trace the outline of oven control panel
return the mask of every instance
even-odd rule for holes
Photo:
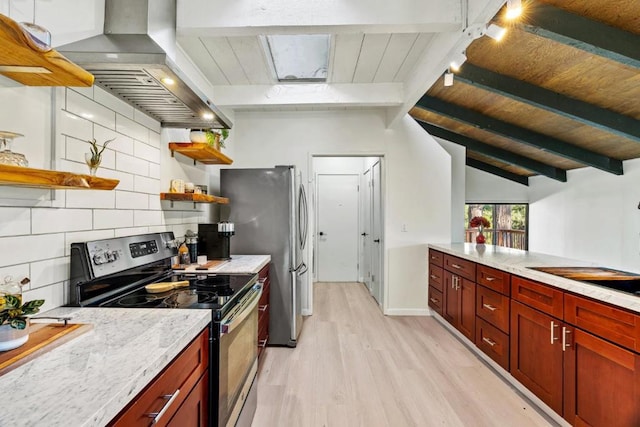
[[[130,242],[129,247],[132,258],[136,258],[141,256],[153,254],[158,252],[158,248],[155,240],[150,240],[150,241],[131,243]]]

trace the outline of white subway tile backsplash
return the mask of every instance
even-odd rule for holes
[[[59,282],[61,282],[69,279],[69,275],[70,261],[69,257],[62,257],[53,259],[31,263],[31,276],[30,289],[33,289]]]
[[[66,208],[96,208],[113,209],[116,205],[116,196],[114,191],[92,190],[67,190],[66,201]]]
[[[116,117],[116,129],[118,132],[131,137],[140,141],[147,143],[149,142],[149,131],[146,127],[127,118],[119,114]]]
[[[179,224],[182,223],[183,214],[182,211],[163,211],[162,213],[164,220],[164,224],[171,225]]]
[[[108,140],[112,140],[107,147],[112,150],[122,152],[128,154],[133,155],[133,139],[129,137],[116,132],[94,123],[94,136],[97,141],[101,143]]]
[[[135,140],[134,147],[134,156],[140,158],[145,159],[153,163],[158,164],[160,163],[160,150],[144,143]]]
[[[34,208],[32,211],[32,233],[37,234],[63,232],[70,231],[90,230],[92,227],[92,217],[91,210],[85,209],[58,209]]]
[[[142,195],[136,192],[119,191],[115,191],[116,197],[116,209],[149,209],[149,203],[148,196]]]
[[[61,306],[69,302],[67,297],[68,293],[68,281],[65,281],[27,291],[23,292],[23,301],[31,301],[37,299],[43,299],[46,301],[40,309],[40,312],[44,312],[51,309]]]
[[[72,113],[108,128],[115,129],[115,117],[116,113],[112,110],[74,91],[67,91],[66,110]]]
[[[161,210],[162,208],[160,199],[159,195],[155,195],[152,194],[148,195],[149,201],[148,208],[151,210]]]
[[[58,116],[60,117],[59,126],[60,133],[82,140],[90,140],[93,136],[93,127],[92,122],[73,114],[64,111]]]
[[[160,165],[155,163],[150,163],[149,166],[149,177],[159,179],[161,178]]]
[[[160,133],[161,129],[160,122],[138,110],[135,110],[133,120],[140,124],[141,124],[156,133]]]
[[[70,232],[65,234],[65,255],[68,256],[70,255],[70,248],[72,243],[77,243],[89,241],[107,239],[115,237],[114,230],[112,229],[107,229],[103,230],[96,230],[77,232]]]
[[[134,226],[156,226],[162,224],[162,217],[160,211],[136,210],[134,213]]]
[[[106,210],[96,209],[93,211],[94,229],[100,229],[130,227],[134,226],[133,215],[133,210]]]
[[[160,191],[160,180],[151,178],[144,177],[137,175],[134,178],[134,190],[137,192],[159,195]]]
[[[158,233],[170,231],[173,231],[171,227],[172,226],[160,225],[162,226],[158,226],[148,227],[148,232],[151,233]]]
[[[0,268],[0,282],[4,283],[4,281],[7,276],[11,276],[12,279],[17,280],[21,280],[26,277],[30,278],[30,267],[28,263],[23,264],[15,265],[12,266]],[[25,286],[27,287],[22,289],[28,289],[28,285]]]
[[[148,176],[149,168],[149,163],[145,160],[141,159],[122,153],[116,153],[116,169],[120,171],[127,172],[134,174]]]
[[[160,133],[150,132],[149,133],[149,145],[150,145],[156,148],[160,148],[161,144],[161,142]]]
[[[148,227],[131,227],[127,228],[123,228],[115,229],[115,237],[118,237],[134,235],[145,234],[149,232],[149,231]]]
[[[106,178],[114,179],[118,179],[120,181],[116,187],[117,190],[133,191],[134,187],[134,175],[127,173],[117,171],[108,169],[98,169],[98,176]]]
[[[0,208],[0,236],[10,236],[30,234],[31,232],[31,211],[28,207],[7,208]]]
[[[93,99],[94,97],[94,89],[95,85],[90,87],[70,87],[69,89],[74,91],[88,98]]]
[[[96,86],[94,93],[94,100],[99,103],[108,108],[130,119],[134,119],[134,107],[133,107],[125,102],[110,94],[101,88]]]
[[[28,236],[8,237],[0,238],[0,247],[4,248],[2,257],[0,257],[0,266],[8,266],[25,263],[60,257],[64,256],[64,233],[58,233],[56,234],[30,235]]]

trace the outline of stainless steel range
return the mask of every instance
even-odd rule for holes
[[[210,325],[209,396],[209,426],[250,426],[257,403],[257,388],[255,380],[257,371],[258,303],[262,290],[261,285],[257,283],[257,275],[244,274],[230,275],[204,272],[188,273],[176,273],[171,270],[172,257],[178,255],[173,232],[140,235],[71,244],[71,301],[73,305],[116,308],[142,308],[207,309],[212,311],[212,321]]]

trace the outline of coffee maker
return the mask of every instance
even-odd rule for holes
[[[206,255],[208,260],[227,260],[231,259],[230,254],[230,238],[235,234],[234,229],[234,224],[227,222],[219,222],[221,223],[203,224],[198,224],[198,255]]]

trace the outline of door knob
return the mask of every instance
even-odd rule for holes
[[[369,234],[365,232],[364,232],[360,234],[362,235],[360,236],[366,236]]]
[[[374,239],[373,241],[376,243],[380,243],[380,239]]]
[[[320,231],[319,234],[321,236],[325,235],[324,234],[324,232]]]

